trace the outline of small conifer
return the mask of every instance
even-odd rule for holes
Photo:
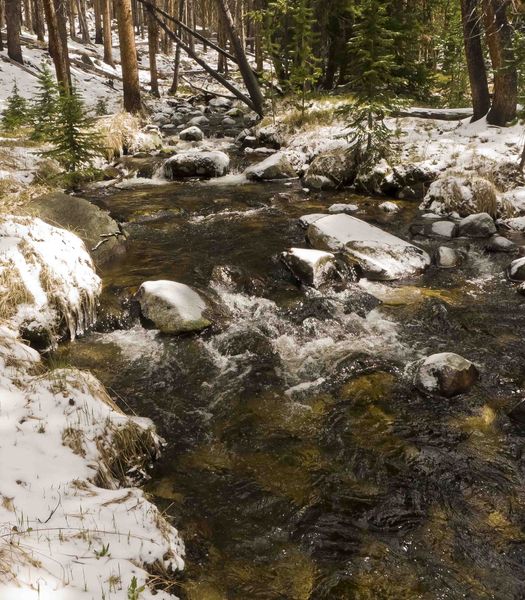
[[[34,140],[44,140],[51,134],[55,126],[58,108],[58,87],[48,66],[44,62],[41,71],[38,77],[37,92],[32,104],[32,111],[33,131],[31,137]]]
[[[12,132],[27,124],[29,119],[29,113],[26,99],[20,95],[16,81],[15,82],[11,94],[6,101],[6,107],[2,114],[1,121],[3,130],[7,132]]]

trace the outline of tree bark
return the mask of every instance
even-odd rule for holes
[[[8,56],[13,60],[21,64],[24,64],[20,39],[21,15],[21,5],[20,0],[6,0],[5,6],[5,10],[7,29],[7,40]]]
[[[171,94],[175,96],[178,90],[179,80],[180,66],[181,50],[181,46],[177,42],[176,47],[174,65],[173,81],[169,91],[170,95]],[[178,11],[178,15],[179,21],[182,21],[184,15],[185,5],[185,0],[179,0]],[[181,27],[179,25],[177,32],[180,39],[181,36]]]
[[[45,27],[43,17],[43,11],[42,0],[33,0],[34,29],[36,34],[39,41],[44,41],[45,37]]]
[[[101,0],[101,4],[103,23],[103,25],[104,59],[103,57],[104,62],[112,67],[115,66],[113,58],[112,45],[111,11],[111,0]]]
[[[138,66],[132,14],[131,0],[118,0],[116,4],[116,12],[120,45],[122,73],[123,77],[124,99],[124,107],[126,111],[133,113],[138,113],[142,111],[140,88],[138,72]]]
[[[493,125],[503,126],[516,118],[517,102],[517,74],[514,53],[512,49],[512,29],[507,17],[508,0],[483,0],[486,37],[494,74],[494,91],[492,105],[487,116],[487,122]]]
[[[49,48],[54,63],[57,79],[62,92],[67,93],[69,92],[71,85],[69,62],[67,58],[67,45],[64,49],[59,31],[58,16],[55,8],[55,4],[53,0],[43,0],[44,11],[48,28]]]
[[[470,84],[473,109],[473,113],[472,122],[479,120],[487,114],[490,108],[490,97],[486,70],[481,41],[481,28],[479,22],[478,0],[461,0],[461,5],[464,43],[467,66]]]
[[[95,21],[95,44],[103,44],[103,39],[102,16],[102,7],[101,9],[102,0],[93,0],[94,15]]]
[[[262,116],[264,112],[264,99],[257,79],[248,61],[240,38],[236,31],[230,10],[226,0],[217,0],[219,11],[224,20],[224,24],[228,33],[238,65],[246,87],[257,113]]]
[[[158,46],[159,29],[155,18],[152,14],[148,13],[147,17],[148,27],[148,44],[149,56],[150,78],[150,85],[151,93],[158,98],[160,96],[158,84],[157,64],[156,57]],[[153,6],[156,6],[158,0],[151,0]]]

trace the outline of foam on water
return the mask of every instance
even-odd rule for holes
[[[164,354],[164,346],[160,340],[158,331],[144,329],[140,324],[136,324],[131,329],[123,330],[116,330],[111,332],[97,335],[98,341],[104,344],[112,344],[118,347],[123,357],[130,362],[135,362],[147,357],[148,362],[156,363],[160,362]]]

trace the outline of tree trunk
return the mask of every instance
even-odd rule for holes
[[[487,114],[490,108],[490,97],[486,70],[481,41],[481,28],[479,23],[478,0],[461,0],[461,6],[465,52],[470,84],[473,109],[473,113],[472,122],[479,120]]]
[[[173,81],[169,91],[170,94],[174,95],[178,92],[179,78],[180,66],[181,50],[181,46],[177,42],[176,47],[174,65]],[[185,0],[179,0],[178,11],[178,16],[180,22],[184,16],[185,4]],[[182,33],[179,25],[177,32],[180,38]]]
[[[95,44],[103,44],[103,31],[101,18],[102,14],[101,6],[102,0],[93,0],[94,15],[95,21]]]
[[[43,0],[44,11],[48,28],[49,46],[49,50],[54,62],[57,80],[62,92],[68,93],[70,89],[70,77],[69,64],[66,55],[67,49],[63,47],[59,32],[58,18],[53,0]]]
[[[116,7],[116,12],[120,45],[122,73],[123,77],[124,99],[124,107],[126,111],[133,113],[139,113],[142,109],[138,71],[138,67],[136,47],[134,33],[131,0],[118,0]]]
[[[101,0],[101,5],[103,21],[103,31],[104,53],[104,62],[112,67],[116,66],[113,61],[112,44],[111,11],[111,0]]]
[[[43,11],[42,0],[33,0],[34,29],[36,34],[39,41],[44,41],[45,37],[45,27],[43,17]]]
[[[264,103],[264,99],[262,95],[258,81],[248,61],[241,41],[234,26],[233,18],[226,0],[217,0],[220,13],[223,18],[226,29],[233,48],[233,54],[235,54],[240,71],[249,94],[257,113],[262,116],[264,111],[263,107]]]
[[[4,51],[4,44],[2,36],[2,30],[5,20],[4,0],[0,0],[0,51]]]
[[[514,53],[512,47],[512,28],[508,21],[506,11],[508,4],[508,0],[483,0],[486,37],[494,74],[494,91],[492,105],[486,118],[489,124],[502,126],[515,119],[517,107],[517,74]]]
[[[17,62],[22,64],[24,63],[22,53],[20,38],[21,14],[21,5],[20,0],[6,0],[5,7],[7,30],[7,40],[8,56]]]
[[[157,23],[154,15],[148,14],[147,18],[148,26],[148,44],[149,56],[150,78],[150,83],[151,93],[158,98],[160,96],[158,84],[157,64],[156,57],[158,46],[158,40],[159,32]],[[157,0],[151,0],[153,6],[157,6]]]

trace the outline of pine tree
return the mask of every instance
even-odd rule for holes
[[[93,130],[93,119],[88,116],[82,99],[76,89],[72,88],[70,92],[60,94],[58,102],[58,116],[54,130],[49,137],[49,141],[54,147],[50,150],[42,153],[43,156],[55,159],[69,172],[76,172],[83,167],[90,167],[95,158],[102,155],[102,150],[99,137]]]
[[[30,139],[39,141],[45,139],[52,134],[55,127],[58,107],[58,87],[50,70],[44,62],[41,71],[38,77],[37,89],[37,93],[33,102],[32,111],[33,132]]]
[[[16,80],[15,82],[11,94],[6,101],[6,107],[2,114],[2,127],[4,131],[11,132],[27,124],[29,116],[27,102],[25,98],[20,95]]]
[[[392,133],[384,121],[386,117],[398,103],[395,92],[396,87],[400,85],[401,79],[398,74],[394,50],[396,34],[391,25],[385,3],[378,0],[364,0],[354,28],[354,34],[349,43],[350,61],[352,65],[351,89],[355,99],[345,110],[350,116],[351,140],[359,145],[362,155],[362,160],[366,163],[375,162],[386,155],[390,149],[390,138]]]

